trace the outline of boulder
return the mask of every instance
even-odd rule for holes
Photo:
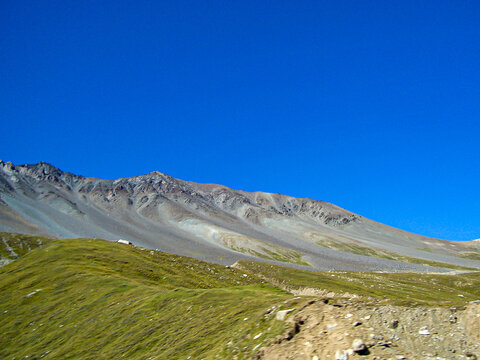
[[[346,352],[338,350],[335,355],[335,360],[348,360],[348,354]]]
[[[363,340],[359,338],[356,338],[352,343],[352,350],[356,353],[362,353],[366,351],[367,349],[367,348]]]

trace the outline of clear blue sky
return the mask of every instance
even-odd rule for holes
[[[158,170],[185,180],[220,183],[237,189],[274,192],[328,201],[370,218],[419,234],[461,241],[480,237],[480,1],[467,1],[118,1],[22,1],[4,0],[0,2],[0,159],[20,164],[47,161],[66,171],[104,178],[131,176]]]

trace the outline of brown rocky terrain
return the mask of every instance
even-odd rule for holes
[[[465,307],[438,308],[426,307],[410,307],[387,305],[380,302],[351,299],[320,299],[311,301],[298,312],[286,315],[286,321],[289,325],[289,329],[270,344],[259,349],[255,358],[264,360],[303,359],[307,360],[332,359],[340,360],[357,359],[432,359],[480,359],[480,305],[478,301],[471,303]]]

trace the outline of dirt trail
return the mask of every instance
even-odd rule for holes
[[[263,360],[300,359],[316,360],[345,359],[463,359],[480,359],[480,304],[470,304],[465,308],[444,308],[404,307],[348,300],[318,300],[298,312],[288,316],[286,320],[289,325],[289,330],[269,345],[259,350],[254,358]],[[367,348],[360,354],[352,351],[352,344],[355,339],[361,339]]]

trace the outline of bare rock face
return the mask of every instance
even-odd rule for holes
[[[99,237],[111,240],[125,239],[144,246],[216,262],[230,264],[240,259],[261,259],[323,270],[337,269],[354,270],[407,270],[424,271],[429,269],[422,265],[404,263],[368,256],[385,250],[409,256],[480,268],[480,261],[461,259],[455,256],[463,251],[480,252],[480,248],[467,243],[457,244],[407,233],[372,221],[326,202],[261,192],[249,193],[214,184],[199,184],[177,179],[157,171],[145,175],[109,180],[84,177],[63,171],[45,162],[31,165],[15,165],[9,162],[0,161],[0,231],[31,233],[61,237]],[[443,271],[440,267],[429,270]]]

